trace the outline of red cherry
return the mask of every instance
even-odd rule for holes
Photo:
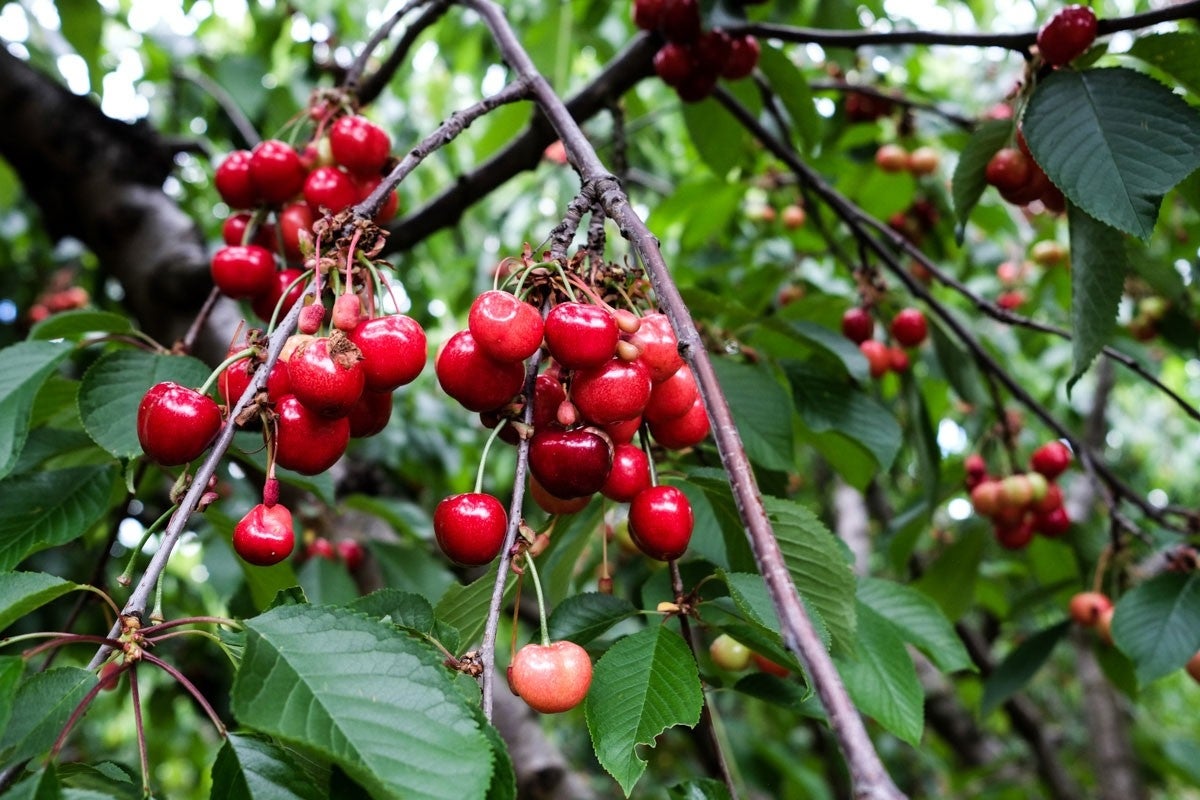
[[[519,393],[524,382],[525,371],[521,362],[500,362],[489,358],[482,353],[470,332],[466,330],[455,333],[444,345],[436,360],[435,370],[439,383],[445,392],[469,410],[479,412],[495,409],[508,403]]]
[[[149,388],[140,403],[137,414],[137,435],[142,448],[150,460],[162,466],[178,466],[192,461],[205,451],[220,429],[222,421],[220,410],[212,398],[197,391],[172,382],[161,382]]]
[[[634,24],[642,30],[651,31],[655,30],[659,27],[661,20],[664,0],[634,0],[632,10]]]
[[[332,561],[336,559],[336,551],[334,545],[327,539],[323,537],[316,537],[306,548],[304,554],[305,558],[320,558],[325,560]]]
[[[1069,614],[1073,621],[1085,628],[1091,628],[1096,627],[1104,613],[1113,608],[1113,603],[1106,594],[1090,591],[1076,593],[1071,599],[1069,605]]]
[[[377,225],[381,225],[394,218],[398,211],[400,206],[399,196],[397,190],[393,188],[384,199],[373,219]],[[359,193],[358,202],[364,201],[378,186],[384,180],[384,176],[376,176],[363,179],[359,185]]]
[[[903,349],[896,347],[890,347],[888,351],[889,369],[893,372],[900,374],[907,373],[911,366],[910,360],[908,355]]]
[[[1030,465],[1033,470],[1052,480],[1062,474],[1070,465],[1072,458],[1071,450],[1063,442],[1055,440],[1048,442],[1037,448],[1031,456]]]
[[[1096,38],[1098,24],[1094,11],[1089,7],[1080,5],[1071,5],[1062,8],[1039,29],[1037,36],[1038,49],[1044,61],[1053,66],[1060,66],[1066,64],[1085,52],[1089,48]]]
[[[533,355],[541,345],[544,329],[542,317],[536,308],[508,292],[497,290],[485,291],[477,297],[470,308],[468,326],[480,350],[493,359],[499,361],[523,361]]]
[[[869,339],[859,344],[860,350],[867,360],[871,377],[880,378],[890,370],[891,366],[890,348],[882,342],[873,339]]]
[[[731,80],[738,80],[749,76],[757,65],[760,55],[760,46],[755,36],[747,35],[731,39],[729,54],[720,77]]]
[[[336,547],[337,553],[345,563],[347,569],[351,572],[356,572],[362,564],[366,556],[366,552],[362,544],[354,539],[342,539],[337,542]]]
[[[545,429],[535,433],[529,445],[529,466],[533,474],[547,491],[555,497],[569,499],[588,496],[600,490],[608,476],[612,464],[613,448],[602,435],[587,429],[579,429],[568,431]]]
[[[228,366],[217,379],[218,391],[225,405],[231,408],[240,398],[251,381],[254,371],[262,362],[244,357]],[[266,388],[269,400],[277,400],[290,393],[290,387],[286,363],[282,361],[277,361],[268,376]],[[231,355],[241,348],[231,349]]]
[[[113,691],[118,687],[121,674],[123,671],[123,663],[116,661],[108,661],[102,667],[98,676],[98,682],[104,691]]]
[[[927,335],[927,324],[925,316],[920,310],[913,308],[906,308],[897,313],[891,324],[891,334],[903,347],[916,347],[924,341]]]
[[[841,328],[844,336],[858,345],[872,338],[874,331],[874,321],[869,311],[865,308],[854,306],[844,312],[841,323]]]
[[[317,168],[307,175],[303,188],[304,200],[310,208],[335,214],[358,202],[360,189],[350,174],[336,167],[327,166]]]
[[[295,268],[288,268],[274,273],[273,283],[267,291],[251,298],[251,307],[255,314],[265,322],[269,322],[278,305],[278,319],[282,319],[301,298],[305,290],[305,283],[298,280],[303,274],[302,270]]]
[[[643,553],[652,558],[664,561],[677,559],[685,552],[691,537],[694,523],[692,507],[686,496],[677,487],[661,485],[645,489],[632,499],[629,511],[629,532],[634,542]]]
[[[251,176],[251,152],[246,150],[238,150],[230,153],[217,168],[214,178],[214,184],[223,201],[234,209],[246,209],[255,207],[260,201],[260,196]]]
[[[561,515],[577,513],[587,506],[591,499],[591,495],[568,499],[559,498],[551,494],[531,474],[528,486],[528,492],[538,507],[550,515]]]
[[[1031,172],[1031,160],[1017,148],[1001,148],[990,159],[985,169],[985,180],[1002,192],[1016,191],[1028,184]]]
[[[1043,513],[1034,514],[1033,527],[1038,533],[1048,537],[1057,537],[1069,532],[1071,521],[1065,507],[1060,506]]]
[[[351,438],[363,438],[375,435],[384,429],[390,419],[393,408],[393,397],[390,391],[374,391],[367,388],[351,409],[349,414],[350,434]]]
[[[648,457],[642,449],[631,444],[625,443],[614,446],[612,467],[606,480],[600,491],[606,497],[617,502],[628,503],[643,490],[650,487],[651,481]]]
[[[389,136],[383,129],[361,116],[346,116],[337,120],[332,127],[329,138],[331,148],[334,159],[348,170],[356,175],[365,176],[378,174],[386,163],[390,153],[391,145]]]
[[[1034,534],[1034,528],[1031,520],[1023,517],[1012,525],[998,519],[993,521],[993,531],[999,544],[1006,549],[1015,550],[1024,548],[1031,542]]]
[[[508,681],[513,692],[520,697],[532,708],[541,713],[561,713],[578,706],[586,697],[592,678],[592,665],[585,649],[573,642],[562,640],[547,645],[527,644],[516,653],[508,670]]]
[[[1000,509],[1003,504],[1000,481],[994,480],[984,480],[977,484],[970,492],[970,497],[973,508],[980,515],[990,517],[995,515]]]
[[[357,347],[338,330],[329,336],[317,338],[301,343],[291,354],[288,361],[288,376],[292,392],[299,401],[317,413],[329,417],[345,417],[361,396],[365,386],[365,376],[361,363],[362,357]]]
[[[649,423],[649,430],[655,441],[667,449],[679,450],[694,446],[706,439],[710,431],[710,425],[702,399],[698,396],[690,410],[680,417]]]
[[[276,234],[274,225],[268,222],[259,225],[252,240],[248,242],[244,241],[247,230],[253,218],[249,212],[239,212],[228,217],[222,225],[222,238],[226,245],[256,244],[273,251],[276,245]]]
[[[350,423],[346,417],[336,418],[324,417],[311,410],[292,395],[288,395],[277,401],[275,409],[278,416],[275,435],[275,449],[276,462],[279,466],[307,475],[316,475],[329,469],[344,453],[350,437]]]
[[[566,399],[565,391],[559,379],[555,376],[548,373],[543,373],[538,375],[535,381],[534,396],[533,423],[535,429],[539,430],[556,423],[556,414],[559,407]]]
[[[699,70],[695,70],[675,88],[678,95],[683,102],[690,103],[698,102],[709,96],[715,88],[718,76],[714,73]]]
[[[685,81],[694,69],[694,63],[689,48],[685,45],[668,42],[658,50],[653,58],[653,66],[658,77],[669,86],[677,87]]]
[[[640,416],[651,396],[652,383],[647,369],[640,360],[630,361],[611,359],[597,367],[576,372],[571,383],[571,397],[579,412],[586,420],[602,425]]]
[[[652,381],[658,383],[670,378],[685,364],[678,351],[678,341],[666,315],[661,313],[652,313],[643,317],[637,331],[630,337],[630,341],[638,347],[641,353],[640,359],[649,370]]]
[[[286,257],[289,262],[300,262],[303,258],[300,246],[300,231],[306,231],[311,239],[312,233],[312,226],[314,221],[312,211],[306,203],[299,202],[286,205],[278,216],[278,223]]]
[[[250,164],[250,175],[256,189],[265,202],[275,205],[283,203],[299,193],[305,183],[306,171],[297,153],[290,145],[278,140],[267,140],[255,146],[252,152]]]
[[[211,273],[214,284],[227,296],[233,298],[249,298],[266,293],[272,286],[275,280],[276,270],[275,259],[270,251],[257,245],[236,245],[223,247],[216,251],[211,261]]]
[[[964,461],[964,467],[966,475],[966,484],[969,491],[973,489],[987,478],[987,468],[986,463],[980,454],[969,454]]]
[[[729,35],[720,29],[712,29],[702,33],[698,39],[690,45],[694,65],[696,70],[711,74],[720,75],[728,63],[732,46],[732,41]]]
[[[790,671],[784,666],[775,662],[756,652],[752,652],[751,657],[757,669],[762,672],[780,678],[786,678],[790,675]]]
[[[279,563],[290,555],[294,547],[295,539],[291,513],[284,505],[277,504],[269,508],[261,503],[251,509],[236,525],[233,534],[233,546],[238,555],[247,562],[259,566],[269,566]]]
[[[620,421],[601,426],[601,427],[610,438],[614,445],[630,443],[637,434],[642,422],[642,417],[637,417],[632,419]]]
[[[362,364],[366,388],[376,391],[390,391],[411,382],[420,374],[427,360],[427,340],[424,330],[416,320],[400,313],[363,321],[350,332],[349,338],[360,349],[363,359]]]
[[[645,408],[644,417],[649,422],[659,422],[680,417],[691,409],[699,395],[694,376],[690,368],[685,365],[672,376],[666,380],[654,385]]]
[[[1038,514],[1045,514],[1059,508],[1063,507],[1064,501],[1061,489],[1056,483],[1051,482],[1047,485],[1045,495],[1034,502],[1032,508],[1033,511]]]
[[[697,0],[664,0],[659,23],[660,32],[669,42],[690,43],[699,38],[702,30],[699,5]]]
[[[575,302],[567,302],[556,306],[549,312],[545,320],[544,332],[546,344],[553,358],[563,366],[570,369],[582,369],[598,366],[611,359],[615,354],[619,333],[615,318],[608,310],[595,305]]]
[[[498,555],[503,544],[507,528],[507,514],[501,502],[491,495],[473,492],[456,495],[443,499],[435,509],[433,524],[436,539],[443,552],[453,561],[464,566],[479,566],[489,563]]]

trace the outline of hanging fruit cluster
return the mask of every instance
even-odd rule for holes
[[[1069,529],[1071,521],[1063,502],[1063,493],[1056,480],[1069,467],[1072,457],[1070,449],[1058,440],[1045,443],[1035,450],[1030,459],[1030,471],[997,478],[988,475],[986,464],[980,456],[973,454],[966,459],[966,483],[975,512],[991,519],[997,541],[1008,549],[1020,549],[1029,544],[1035,534],[1053,537],[1063,536]]]
[[[732,36],[718,28],[703,30],[698,0],[633,0],[633,17],[635,24],[643,30],[658,32],[666,41],[656,54],[653,61],[656,74],[686,102],[696,102],[710,95],[719,79],[739,80],[749,76],[757,65],[760,54],[760,45],[752,35]]]

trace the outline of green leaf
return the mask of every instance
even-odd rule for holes
[[[1144,74],[1123,67],[1080,71],[1058,70],[1039,83],[1023,117],[1023,131],[1032,154],[1054,184],[1062,190],[1068,199],[1098,221],[1146,240],[1154,228],[1163,195],[1200,166],[1200,113],[1162,84]]]
[[[5,730],[12,713],[14,700],[24,669],[24,660],[18,656],[2,656],[0,660],[0,730]]]
[[[1013,125],[1010,120],[993,120],[984,123],[975,130],[961,152],[952,179],[952,198],[957,221],[956,236],[960,244],[970,216],[987,186],[985,175],[987,164],[994,154],[1007,143],[1012,133]]]
[[[829,629],[835,649],[853,651],[855,646],[855,576],[838,540],[811,511],[793,502],[765,496],[764,504],[773,526],[776,538],[792,579],[802,597],[815,608]]]
[[[987,543],[987,537],[978,531],[970,531],[944,551],[941,555],[913,585],[917,589],[932,598],[952,622],[960,619],[973,604],[980,563]]]
[[[1200,573],[1182,573],[1168,572],[1144,582],[1125,594],[1116,605],[1112,623],[1112,632],[1116,646],[1133,661],[1139,684],[1145,685],[1182,667],[1200,648]]]
[[[697,666],[687,645],[680,636],[662,625],[654,626],[619,640],[595,664],[592,684],[586,699],[586,719],[596,756],[600,763],[618,782],[627,797],[646,768],[646,762],[638,756],[638,745],[654,746],[656,738],[665,730],[678,724],[693,728],[699,720],[703,699]]]
[[[0,572],[0,631],[5,629],[20,617],[78,588],[78,585],[49,574],[34,572]]]
[[[728,789],[724,783],[714,779],[700,778],[677,784],[668,788],[668,800],[732,800]]]
[[[244,734],[230,733],[212,768],[212,788],[210,797],[225,800],[319,800],[326,796],[325,789],[317,784],[298,767],[297,763],[286,750],[266,740]]]
[[[90,671],[72,667],[63,667],[35,673],[19,687],[13,705],[13,713],[0,738],[0,766],[9,766],[40,754],[50,749],[76,706],[96,683],[96,674]]]
[[[791,408],[786,392],[775,378],[763,368],[717,358],[713,364],[749,457],[756,464],[764,468],[785,472],[795,469],[791,420]]]
[[[34,325],[30,331],[29,339],[36,340],[66,339],[72,341],[79,341],[89,334],[120,334],[133,332],[134,328],[129,318],[120,314],[89,309],[78,309],[55,314]]]
[[[569,597],[560,602],[548,619],[548,628],[552,640],[567,639],[581,645],[585,644],[602,635],[613,626],[638,614],[638,609],[625,599],[607,594],[591,592]]]
[[[682,113],[688,134],[702,161],[719,177],[723,177],[731,170],[740,164],[746,152],[746,130],[721,105],[710,97],[699,102],[682,104]]]
[[[308,559],[297,572],[297,577],[305,595],[313,605],[349,605],[359,598],[358,587],[343,564],[324,558],[317,557]]]
[[[81,800],[95,798],[109,800],[144,800],[140,783],[140,778],[136,778],[128,768],[111,762],[103,762],[96,765],[77,763],[61,765],[58,770],[59,777],[65,789],[63,796],[69,800]]]
[[[486,795],[487,800],[517,800],[517,790],[515,769],[506,744],[496,727],[490,724],[484,715],[481,706],[472,704],[468,706],[473,713],[477,723],[492,747],[492,753],[494,757],[491,783],[488,788]]]
[[[434,606],[435,615],[439,623],[455,628],[461,635],[461,646],[465,647],[473,643],[483,631],[496,579],[497,568],[494,566],[469,585],[452,584]],[[510,571],[505,590],[505,597],[509,596],[517,583]]]
[[[353,610],[375,618],[383,619],[391,624],[428,634],[434,630],[435,621],[433,609],[428,600],[420,595],[391,588],[383,588],[356,600],[348,606]]]
[[[783,646],[779,621],[764,579],[757,573],[728,573],[719,569],[717,574],[726,584],[735,607],[753,627],[753,640],[747,640],[744,627],[727,631],[736,639],[776,661],[792,668],[800,666]],[[825,647],[829,648],[831,644],[831,634],[820,614],[807,599],[801,596],[807,612]],[[762,650],[758,645],[762,637],[768,637],[778,652],[770,653]],[[778,659],[780,653],[788,657],[782,661]]]
[[[115,469],[110,466],[80,467],[21,475],[0,483],[0,570],[11,570],[32,553],[69,542],[83,535],[105,512],[115,476]]]
[[[43,769],[24,779],[3,795],[6,800],[58,800],[63,796],[61,788],[53,765],[47,765]]]
[[[894,416],[876,400],[870,397],[843,377],[815,368],[808,362],[786,361],[782,365],[792,387],[795,406],[806,428],[815,433],[836,432],[860,444],[869,452],[880,471],[888,470],[898,453],[902,440],[902,431]]]
[[[1200,50],[1200,34],[1189,31],[1171,31],[1162,33],[1138,36],[1127,53],[1155,67],[1172,77],[1188,88],[1194,94],[1200,94],[1200,61],[1195,57]]]
[[[132,458],[143,454],[136,432],[137,410],[144,394],[151,386],[163,381],[172,381],[188,387],[199,387],[212,372],[204,363],[192,357],[153,354],[140,350],[120,350],[103,355],[85,373],[79,390],[78,403],[81,418],[88,433],[96,443],[117,458]]]
[[[915,668],[903,642],[888,621],[863,603],[857,603],[856,649],[853,655],[835,656],[835,662],[856,707],[899,738],[915,746],[919,745],[924,725],[924,693],[917,677]]]
[[[777,97],[781,100],[791,119],[795,130],[806,147],[810,148],[820,140],[823,125],[821,117],[817,114],[812,93],[807,79],[781,48],[766,44],[761,50],[758,67],[766,76]]]
[[[242,724],[313,751],[336,764],[378,798],[455,798],[483,795],[492,778],[492,747],[474,719],[463,692],[454,686],[435,649],[402,631],[344,609],[310,606],[283,606],[247,621],[247,647],[232,690],[231,709]]]
[[[740,693],[815,719],[826,719],[824,711],[814,694],[802,684],[795,681],[760,672],[751,672],[738,680],[733,689]]]
[[[26,441],[35,398],[44,381],[72,351],[71,345],[54,342],[22,342],[0,350],[0,480],[8,475],[16,464]]]
[[[100,91],[100,58],[103,38],[100,34],[103,20],[103,10],[98,0],[58,0],[58,12],[63,36],[86,63],[89,74],[91,91]]]
[[[1095,357],[1108,342],[1117,326],[1117,312],[1124,285],[1127,263],[1123,234],[1115,229],[1099,222],[1072,205],[1068,211],[1070,233],[1073,347],[1072,375],[1068,383],[1068,391],[1089,367]]]
[[[1034,634],[1017,646],[996,668],[986,680],[981,705],[981,716],[986,716],[1025,686],[1048,659],[1057,643],[1065,636],[1071,625],[1070,621],[1064,621]]]
[[[976,671],[974,665],[950,622],[932,599],[909,586],[885,580],[865,578],[860,583],[857,595],[859,601],[876,612],[879,617],[892,626],[901,638],[924,652],[942,672],[954,672],[964,670]]]

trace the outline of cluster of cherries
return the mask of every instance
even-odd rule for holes
[[[86,307],[90,301],[89,291],[74,283],[75,275],[74,271],[64,268],[55,273],[46,289],[41,292],[27,311],[27,319],[30,324],[35,324],[57,313]]]
[[[710,95],[719,79],[739,80],[749,76],[757,65],[760,54],[760,45],[753,35],[732,36],[720,29],[703,30],[698,0],[633,0],[633,17],[635,24],[643,30],[658,32],[666,41],[655,55],[653,61],[656,74],[686,102],[696,102]]]
[[[289,337],[253,405],[233,422],[239,425],[260,418],[269,459],[262,500],[235,526],[233,547],[245,561],[261,566],[277,563],[293,553],[295,539],[290,511],[278,502],[277,466],[311,476],[326,471],[342,456],[351,438],[373,436],[385,427],[392,413],[392,392],[415,379],[427,361],[427,338],[419,323],[404,314],[378,314],[377,290],[387,283],[370,260],[381,241],[373,222],[354,219],[344,211],[375,189],[390,158],[390,140],[380,128],[356,115],[339,115],[320,104],[317,135],[301,152],[276,139],[228,156],[216,170],[217,191],[232,208],[246,209],[225,220],[225,245],[212,258],[212,276],[219,289],[231,298],[248,299],[258,315],[268,321],[287,311],[316,281],[311,302],[300,309],[296,333]],[[229,349],[228,358],[199,390],[165,381],[150,388],[139,405],[136,431],[146,456],[162,466],[182,466],[203,454],[266,360],[264,332],[253,330]],[[322,234],[334,239],[323,258],[319,249]],[[215,380],[225,411],[208,392]],[[382,214],[395,212],[394,192],[390,201]],[[324,304],[334,294],[331,312]]]
[[[303,295],[302,269],[314,222],[325,214],[336,215],[367,197],[378,186],[391,159],[391,139],[384,130],[362,116],[348,115],[336,118],[326,136],[320,129],[314,140],[299,151],[281,140],[266,140],[250,150],[237,150],[228,155],[216,169],[214,183],[221,198],[235,211],[224,222],[222,234],[225,245],[214,253],[210,266],[214,284],[228,297],[248,300],[256,315],[268,323],[275,314],[283,314]],[[395,215],[399,200],[393,189],[374,219],[379,224]],[[315,113],[328,113],[323,105]]]
[[[1045,443],[1034,451],[1030,460],[1030,472],[1014,474],[999,478],[989,476],[984,460],[975,453],[966,458],[966,483],[975,512],[991,519],[996,540],[1007,549],[1019,549],[1028,545],[1036,533],[1053,538],[1065,534],[1070,528],[1071,520],[1063,504],[1062,490],[1055,481],[1069,466],[1072,460],[1071,450],[1058,440]]]
[[[894,173],[907,172],[917,177],[933,174],[940,165],[940,155],[935,148],[928,146],[920,146],[910,152],[902,145],[892,142],[881,145],[877,150],[875,156],[875,163],[883,172]]]
[[[899,346],[891,346],[874,338],[875,322],[869,309],[856,305],[844,312],[841,323],[843,335],[858,345],[868,363],[872,378],[880,378],[889,372],[906,373],[912,364],[905,348],[919,347],[928,336],[928,325],[924,314],[917,308],[906,308],[894,315],[889,328],[892,337]]]
[[[442,389],[490,427],[505,424],[498,436],[512,445],[527,437],[531,497],[549,514],[573,513],[584,507],[596,493],[630,506],[629,523],[632,540],[645,555],[665,561],[680,557],[686,549],[693,527],[692,509],[685,495],[674,486],[656,485],[648,455],[632,441],[644,424],[657,443],[672,450],[694,446],[706,438],[710,428],[691,370],[684,363],[668,319],[657,311],[640,317],[626,309],[614,310],[588,289],[589,303],[556,292],[545,296],[545,317],[539,305],[497,288],[479,295],[472,304],[467,328],[452,335],[438,354],[435,370]],[[500,553],[508,521],[502,503],[476,486],[476,491],[447,497],[435,509],[434,528],[437,541],[450,559],[465,565],[485,565]],[[543,348],[549,357],[526,393],[526,362]],[[529,426],[523,422],[526,403],[532,404]],[[526,270],[540,268],[526,259]]]
[[[987,183],[997,188],[1002,198],[1013,205],[1024,206],[1038,200],[1049,211],[1059,213],[1065,210],[1065,199],[1061,191],[1049,179],[1030,153],[1023,134],[1018,130],[1016,137],[1017,147],[1003,147],[992,156],[985,168],[985,178]]]

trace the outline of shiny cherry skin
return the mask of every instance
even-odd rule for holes
[[[874,333],[874,320],[870,313],[867,309],[855,305],[844,312],[841,323],[841,329],[844,336],[855,343],[860,344],[872,338]]]
[[[246,150],[237,150],[230,153],[216,169],[214,181],[218,193],[224,202],[234,209],[247,209],[255,207],[261,199],[251,176],[251,152]]]
[[[541,345],[544,331],[544,324],[538,309],[508,292],[497,290],[489,290],[479,295],[472,304],[468,319],[468,327],[478,346],[487,356],[498,361],[523,361],[533,355]]]
[[[607,478],[600,491],[606,497],[616,502],[629,503],[642,491],[651,485],[649,459],[642,449],[630,443],[615,445],[613,452],[613,462]]]
[[[577,513],[586,507],[591,500],[591,494],[575,498],[567,499],[557,497],[549,493],[537,480],[535,476],[531,475],[528,486],[528,496],[532,498],[535,504],[549,515],[561,515]]]
[[[911,308],[905,308],[896,314],[892,321],[890,328],[893,337],[904,347],[915,347],[920,345],[925,339],[927,335],[927,322],[925,316],[919,309]]]
[[[562,640],[547,645],[527,644],[516,653],[508,670],[508,682],[513,691],[532,708],[541,713],[561,713],[576,707],[585,699],[592,680],[592,665],[586,650],[573,642]]]
[[[662,382],[676,373],[685,364],[678,351],[678,341],[666,315],[661,313],[652,313],[644,316],[638,329],[629,339],[640,349],[640,359],[649,370],[651,378],[654,383]]]
[[[265,293],[271,289],[276,279],[276,269],[274,255],[266,248],[256,245],[234,245],[222,247],[214,253],[210,263],[211,275],[214,283],[226,296],[237,299],[254,297]]]
[[[702,28],[700,10],[698,0],[664,0],[658,27],[663,36],[670,42],[689,43],[696,41],[701,36]]]
[[[276,463],[280,466],[305,475],[316,475],[328,470],[344,453],[350,437],[350,423],[347,417],[331,418],[322,416],[308,408],[292,395],[287,395],[277,402],[275,409],[277,416],[275,435]]]
[[[1089,7],[1081,5],[1069,5],[1058,10],[1039,30],[1037,36],[1038,50],[1045,62],[1053,66],[1064,65],[1086,52],[1097,36],[1098,21],[1094,11]]]
[[[721,77],[731,80],[738,80],[751,75],[759,60],[761,49],[757,39],[753,36],[748,34],[743,36],[732,38],[730,42],[729,54],[721,71]]]
[[[1031,456],[1030,463],[1032,469],[1051,480],[1062,474],[1069,466],[1072,460],[1072,454],[1070,448],[1060,441],[1055,440],[1046,443],[1037,448]]]
[[[649,399],[645,407],[644,416],[648,422],[661,422],[679,417],[687,413],[695,403],[699,395],[694,376],[690,368],[685,365],[668,379],[654,385]]]
[[[1043,513],[1035,513],[1033,520],[1033,526],[1036,532],[1051,538],[1062,536],[1069,531],[1071,524],[1069,515],[1065,507],[1060,506]]]
[[[985,168],[985,178],[988,184],[992,185],[1003,192],[1011,192],[1016,191],[1023,187],[1029,182],[1031,174],[1031,160],[1018,148],[1005,147],[999,150],[992,156]]]
[[[668,42],[661,47],[655,54],[652,62],[656,75],[669,86],[676,87],[682,85],[695,69],[695,64],[689,47],[683,44]]]
[[[252,508],[235,526],[233,536],[233,546],[238,555],[248,563],[258,566],[269,566],[279,563],[289,556],[294,548],[295,538],[291,513],[285,506],[278,504],[268,507],[260,503]]]
[[[599,366],[614,357],[619,334],[615,317],[606,309],[596,305],[574,302],[566,302],[556,306],[546,315],[544,332],[546,344],[551,354],[558,363],[569,369],[583,369]]]
[[[535,432],[529,447],[529,467],[542,486],[553,496],[566,499],[588,496],[600,490],[608,476],[612,464],[613,450],[608,440],[600,434],[588,429],[578,429],[566,431],[550,428]]]
[[[363,438],[375,435],[383,430],[390,419],[393,408],[393,397],[390,391],[380,392],[366,389],[352,408],[348,416],[350,425],[350,438]]]
[[[300,192],[304,184],[307,173],[297,152],[287,143],[277,140],[267,140],[256,145],[252,151],[250,163],[250,176],[260,197],[268,204],[277,205],[288,201]]]
[[[656,30],[660,24],[665,0],[634,0],[632,7],[632,15],[635,26],[643,30],[650,31]]]
[[[445,392],[469,410],[479,412],[496,409],[510,402],[520,391],[524,383],[525,371],[521,362],[499,362],[484,355],[468,330],[456,332],[444,345],[435,362],[435,370],[439,383]]]
[[[727,634],[720,634],[711,642],[709,652],[714,664],[723,669],[736,672],[748,668],[751,662],[751,651],[743,644]]]
[[[218,433],[222,423],[220,410],[212,398],[193,389],[171,382],[159,382],[147,391],[139,405],[137,416],[137,435],[143,450],[151,461],[162,466],[176,466],[188,463],[203,453]]]
[[[686,551],[694,526],[694,518],[691,505],[684,493],[674,486],[659,485],[645,489],[632,499],[629,511],[629,532],[635,544],[645,555],[658,560],[667,561],[679,558]]]
[[[672,450],[680,450],[697,445],[708,437],[710,430],[710,424],[701,398],[697,397],[691,408],[683,415],[675,418],[649,423],[649,430],[654,439],[662,446]]]
[[[891,364],[890,350],[885,343],[873,339],[869,339],[859,344],[860,350],[867,360],[871,377],[880,378],[889,371]]]
[[[350,174],[336,167],[325,166],[319,167],[308,174],[303,187],[303,193],[306,204],[312,209],[327,210],[335,215],[358,201],[360,191],[357,184]]]
[[[649,371],[640,360],[626,361],[619,359],[610,359],[597,367],[578,371],[574,375],[571,386],[571,398],[583,418],[598,425],[608,424],[640,416],[650,400],[652,386]]]
[[[446,556],[456,563],[466,566],[480,566],[491,562],[498,554],[503,544],[507,527],[507,513],[498,499],[488,494],[471,492],[444,498],[435,509],[433,523],[436,541]]]
[[[386,163],[390,153],[391,145],[389,136],[383,129],[364,117],[358,116],[346,116],[337,120],[330,131],[329,140],[333,158],[350,172],[358,176],[378,175]]]
[[[278,223],[286,258],[289,263],[299,263],[303,258],[300,246],[300,231],[306,231],[311,238],[314,219],[311,208],[305,202],[297,202],[286,205],[278,214]]]
[[[423,369],[427,361],[427,338],[422,326],[414,319],[402,314],[394,314],[362,321],[351,332],[348,337],[360,349],[363,359],[362,364],[366,387],[374,391],[390,391],[413,381]]]
[[[222,226],[222,239],[227,245],[255,244],[272,251],[276,244],[276,232],[275,227],[270,221],[259,225],[251,241],[244,241],[253,216],[247,212],[240,212],[228,216]]]
[[[245,358],[237,361],[227,367],[218,378],[217,385],[220,396],[227,407],[232,407],[245,391],[253,376],[253,371],[260,362]],[[266,388],[269,400],[277,400],[290,393],[290,384],[288,378],[286,363],[277,360],[267,379]]]
[[[255,314],[264,322],[269,322],[278,307],[278,319],[282,319],[301,298],[306,287],[304,282],[299,280],[303,274],[302,270],[295,268],[288,268],[274,273],[272,284],[266,292],[251,298],[251,307]]]
[[[327,337],[320,337],[301,343],[291,354],[288,361],[288,375],[292,392],[300,402],[321,415],[329,417],[342,417],[347,415],[361,396],[365,386],[365,376],[359,351],[339,330]]]

